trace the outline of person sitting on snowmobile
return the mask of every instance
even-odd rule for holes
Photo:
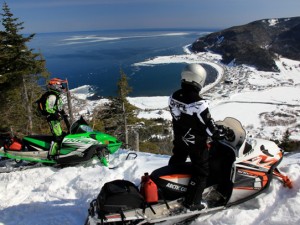
[[[67,89],[64,86],[65,81],[58,78],[54,78],[49,81],[47,87],[48,91],[41,97],[40,103],[40,107],[42,114],[46,116],[48,124],[49,124],[51,132],[54,137],[54,141],[52,141],[49,151],[48,156],[50,160],[58,156],[60,154],[58,153],[63,137],[63,131],[60,122],[62,118],[66,121],[67,116],[63,108],[63,103],[61,98],[61,94]]]
[[[200,97],[200,92],[204,84],[206,77],[206,71],[200,64],[188,64],[183,70],[181,74],[181,88],[172,94],[169,99],[169,106],[172,117],[173,129],[174,135],[172,155],[169,161],[169,165],[174,165],[184,163],[189,155],[193,168],[193,173],[188,186],[187,193],[183,205],[191,210],[200,210],[208,206],[202,201],[202,194],[204,190],[209,171],[209,153],[207,145],[207,140],[209,136],[214,139],[223,139],[225,135],[222,127],[217,127],[211,117],[208,106],[208,102]]]

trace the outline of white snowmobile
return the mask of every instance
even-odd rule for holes
[[[283,151],[273,142],[265,140],[246,137],[246,133],[241,124],[237,119],[228,117],[221,121],[215,123],[234,130],[234,137],[230,139],[225,139],[221,141],[212,141],[210,149],[210,174],[207,183],[207,187],[204,192],[202,198],[208,202],[208,208],[192,211],[187,210],[182,204],[185,194],[187,190],[188,182],[191,177],[191,164],[188,162],[178,166],[165,166],[154,171],[148,176],[146,173],[142,178],[141,184],[139,189],[134,184],[129,181],[123,180],[117,180],[104,184],[98,197],[91,202],[87,219],[85,225],[114,224],[152,224],[167,221],[185,221],[193,219],[199,216],[225,209],[233,205],[239,204],[253,198],[260,194],[268,188],[273,177],[277,178],[287,187],[292,188],[292,181],[277,168],[283,157]]]

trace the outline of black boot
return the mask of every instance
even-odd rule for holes
[[[208,206],[206,202],[202,201],[198,204],[194,204],[186,206],[185,205],[183,205],[191,211],[200,210],[202,210],[208,208]]]
[[[184,206],[192,211],[197,210],[201,210],[205,208],[207,208],[207,204],[203,201],[202,200],[202,194],[206,185],[206,183],[205,179],[202,179],[198,177],[192,177],[190,181],[187,189],[187,193],[185,199],[183,203]]]

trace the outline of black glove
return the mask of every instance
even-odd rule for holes
[[[227,128],[226,131],[225,139],[230,142],[233,142],[235,139],[235,134],[233,130],[229,128]]]
[[[223,140],[225,138],[226,132],[226,131],[225,127],[221,125],[217,125],[217,129],[214,133],[212,137],[214,140]]]
[[[47,120],[51,120],[49,121],[54,120],[60,120],[61,118],[60,114],[57,112],[50,114],[47,116]]]
[[[235,139],[235,135],[233,130],[228,127],[223,126],[221,125],[217,125],[218,130],[213,134],[212,138],[216,140],[222,140],[224,139],[230,142],[233,142]]]
[[[60,110],[62,111],[59,111],[59,113],[61,116],[62,117],[68,117],[68,115],[66,114],[64,110]]]

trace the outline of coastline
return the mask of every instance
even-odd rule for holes
[[[150,66],[163,64],[182,63],[194,63],[205,64],[209,65],[214,68],[217,72],[217,76],[216,80],[212,83],[203,87],[201,94],[204,94],[215,86],[223,79],[224,71],[224,67],[220,64],[221,56],[216,54],[212,54],[208,53],[203,58],[202,54],[195,54],[190,51],[190,45],[187,45],[183,47],[183,51],[187,54],[180,55],[164,56],[159,56],[146,60],[145,61],[132,64],[132,66]]]
[[[212,117],[216,120],[222,120],[226,117],[230,116],[239,119],[244,126],[250,130],[248,134],[258,137],[270,139],[281,139],[284,133],[288,129],[292,130],[291,139],[300,140],[300,122],[296,119],[300,117],[300,62],[288,59],[281,58],[276,62],[281,71],[278,73],[258,71],[253,67],[245,65],[240,66],[230,65],[225,65],[221,63],[221,56],[208,52],[195,54],[189,51],[188,46],[184,46],[184,55],[159,56],[134,64],[140,66],[151,66],[160,64],[175,63],[204,63],[214,67],[218,72],[217,79],[211,84],[204,87],[201,94],[210,101]],[[168,110],[168,96],[157,96],[153,97],[142,96],[138,97],[127,97],[128,101],[139,109],[136,115],[141,118],[162,118],[168,120],[172,119]],[[105,99],[88,101],[87,112],[92,113],[94,107],[101,105]]]

